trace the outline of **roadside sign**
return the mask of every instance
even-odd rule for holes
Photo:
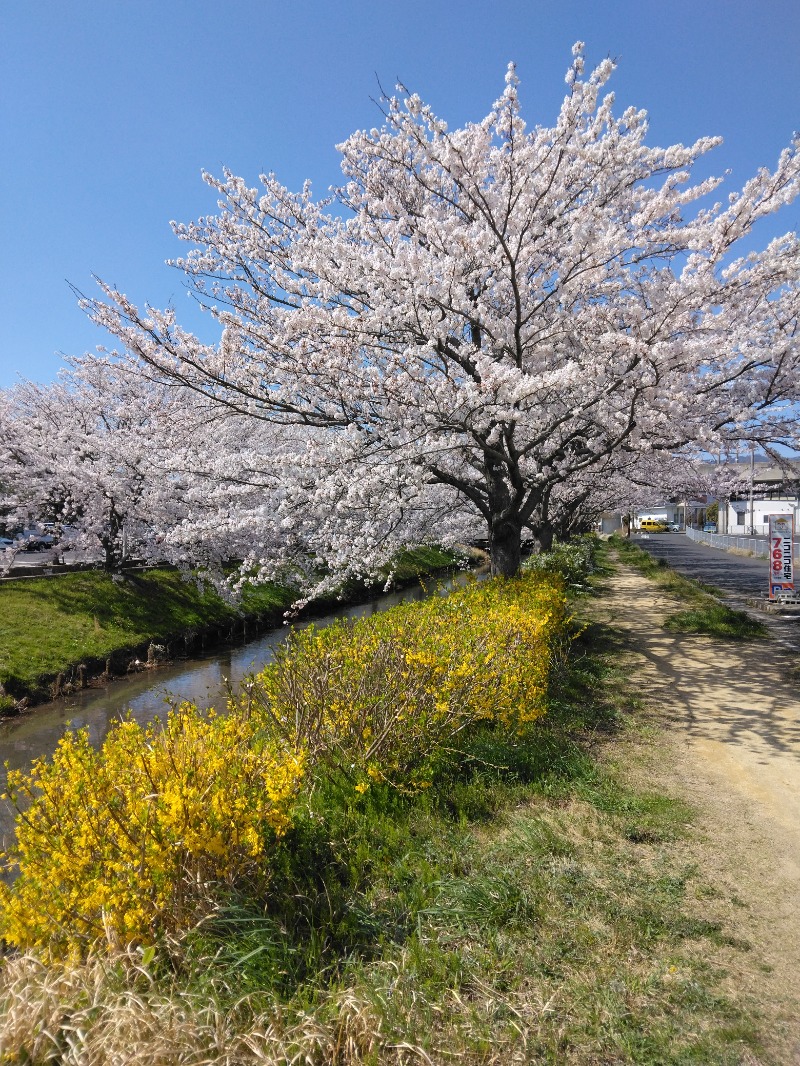
[[[769,599],[774,600],[795,594],[795,584],[793,570],[793,550],[794,518],[792,514],[768,515],[769,531],[769,564],[770,568],[769,585]]]

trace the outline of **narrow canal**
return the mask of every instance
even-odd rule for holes
[[[75,728],[87,728],[93,744],[99,747],[113,722],[129,714],[142,725],[159,716],[166,716],[169,702],[189,700],[201,707],[223,706],[229,686],[236,689],[243,679],[260,669],[270,661],[274,648],[286,638],[290,627],[281,627],[267,632],[255,640],[239,646],[227,646],[204,658],[184,660],[101,688],[91,689],[34,709],[26,715],[0,723],[0,792],[5,792],[6,769],[27,769],[34,759],[51,754],[68,724]],[[415,585],[397,592],[382,595],[365,604],[348,607],[298,625],[325,626],[340,618],[369,616],[401,603],[423,599],[434,587],[432,578],[428,589]],[[0,845],[5,849],[13,831],[15,813],[8,801],[0,801]],[[466,574],[458,574],[438,583],[437,590],[444,593],[469,579]]]

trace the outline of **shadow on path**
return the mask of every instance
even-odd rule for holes
[[[782,857],[795,866],[800,884],[800,704],[796,692],[796,656],[772,639],[743,643],[669,632],[661,627],[666,616],[676,610],[676,602],[648,580],[622,564],[603,603],[608,623],[621,632],[639,660],[636,673],[649,703],[661,711],[666,721],[682,730],[687,744],[701,756],[709,771],[722,775],[730,787],[758,803],[766,816],[786,831]]]

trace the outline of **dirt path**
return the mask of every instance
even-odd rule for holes
[[[797,657],[773,640],[741,644],[704,637],[671,633],[661,628],[665,616],[680,608],[676,601],[622,563],[596,613],[619,634],[631,655],[631,672],[646,704],[666,727],[667,749],[642,767],[658,787],[679,791],[700,813],[699,834],[687,849],[719,891],[717,898],[697,903],[753,947],[713,960],[726,966],[730,991],[747,994],[763,1005],[768,1044],[765,1061],[800,1065],[800,706]]]

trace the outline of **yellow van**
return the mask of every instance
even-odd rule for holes
[[[666,522],[654,519],[648,518],[640,521],[639,526],[640,532],[659,533],[667,532],[668,528]]]

